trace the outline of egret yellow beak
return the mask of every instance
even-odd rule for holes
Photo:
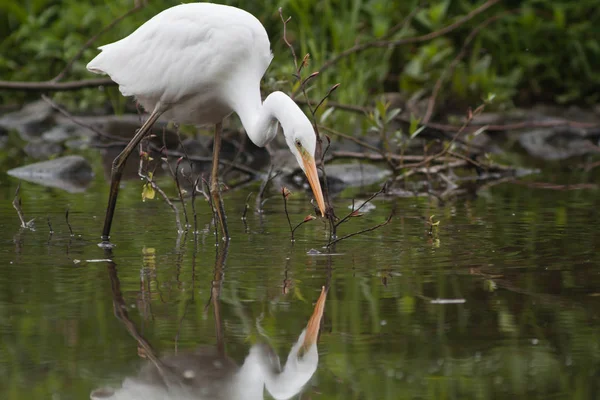
[[[307,325],[305,338],[302,347],[303,350],[308,350],[317,340],[320,328],[320,323],[323,315],[325,304],[327,292],[324,286],[318,299],[314,311]]]
[[[318,206],[322,216],[325,217],[325,206],[324,199],[319,179],[315,161],[313,156],[306,152],[301,152],[305,172],[310,185],[313,192]]]

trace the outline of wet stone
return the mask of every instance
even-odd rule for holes
[[[10,170],[6,174],[24,180],[46,186],[59,188],[71,192],[79,192],[85,190],[92,179],[93,173],[91,165],[85,158],[76,155],[72,155],[27,165]]]
[[[0,127],[9,130],[13,129],[17,131],[23,140],[29,141],[40,137],[48,128],[53,123],[52,114],[52,107],[45,102],[41,100],[37,102],[30,103],[18,111],[6,114],[0,117]]]
[[[532,156],[546,160],[560,160],[567,159],[571,157],[580,156],[591,153],[598,153],[597,147],[586,132],[582,130],[564,128],[546,129],[539,129],[524,133],[519,135],[518,139],[521,146]]]
[[[44,160],[50,158],[59,154],[63,152],[63,146],[57,143],[41,141],[35,140],[37,141],[32,141],[26,144],[24,148],[25,153],[32,158],[40,160]]]

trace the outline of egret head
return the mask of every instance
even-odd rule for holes
[[[316,137],[312,125],[308,119],[303,114],[304,118],[297,122],[292,132],[286,132],[286,141],[292,153],[295,157],[299,165],[307,177],[308,181],[313,192],[318,206],[322,216],[325,216],[325,204],[316,166],[315,158],[316,144]]]

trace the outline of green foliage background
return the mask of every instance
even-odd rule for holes
[[[468,53],[446,80],[440,100],[450,108],[479,101],[489,93],[495,93],[495,104],[501,108],[541,101],[545,102],[591,104],[597,102],[600,91],[600,42],[600,10],[595,0],[570,1],[527,0],[500,2],[451,33],[427,42],[396,47],[372,49],[349,56],[324,73],[310,88],[314,97],[324,94],[333,83],[342,82],[335,99],[345,103],[362,104],[383,91],[401,91],[407,96],[430,94],[435,82],[459,52],[465,39],[472,30],[489,17],[505,12],[508,14],[481,30],[473,42]],[[224,3],[247,9],[261,20],[269,32],[276,57],[265,81],[267,86],[290,91],[295,83],[291,77],[294,68],[289,51],[281,40],[283,27],[276,9],[281,6],[285,15],[293,16],[289,26],[289,37],[300,55],[311,53],[311,71],[335,55],[357,44],[379,39],[397,39],[421,35],[436,31],[456,21],[484,2],[463,0],[423,1],[351,0],[290,0],[253,2],[229,0]],[[53,78],[75,54],[86,40],[133,6],[132,0],[97,1],[57,0],[4,0],[0,5],[0,78],[5,80],[41,81]],[[114,41],[129,34],[144,21],[164,8],[181,3],[177,1],[149,1],[144,9],[125,20],[98,40],[97,45]],[[83,109],[106,102],[106,94],[89,89],[78,93],[62,94],[58,100],[73,100],[73,105]],[[98,52],[91,47],[75,66],[68,79],[93,78],[84,65]],[[2,93],[2,102],[15,102],[23,99],[22,95]],[[387,33],[414,12],[414,16],[391,36]],[[115,109],[119,106],[116,93],[108,90]]]

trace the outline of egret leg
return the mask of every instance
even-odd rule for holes
[[[110,231],[116,205],[121,178],[126,161],[133,150],[138,146],[140,142],[149,131],[153,125],[162,113],[157,107],[120,154],[115,158],[112,164],[111,175],[111,182],[109,199],[105,216],[104,226],[101,238],[102,242],[97,245],[102,248],[112,248],[115,246],[109,241],[110,235]]]
[[[229,237],[223,203],[220,193],[220,188],[218,180],[219,160],[219,155],[221,144],[222,122],[216,123],[213,144],[213,158],[211,174],[211,186],[210,190],[212,199],[213,206],[216,212],[224,239],[228,241]]]

